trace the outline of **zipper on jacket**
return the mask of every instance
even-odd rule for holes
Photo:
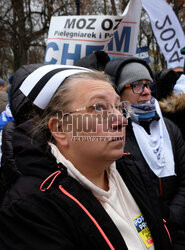
[[[115,249],[106,235],[98,223],[95,219],[85,207],[73,196],[65,190],[62,186],[63,185],[59,185],[59,190],[60,188],[61,192],[67,196],[79,205],[80,207],[87,215],[92,221],[99,231],[100,233],[103,237],[110,248],[111,250],[115,250]]]
[[[164,196],[163,195],[162,183],[162,179],[160,178],[158,178],[159,182],[159,185],[160,197]]]
[[[172,245],[172,241],[171,236],[166,224],[166,220],[164,218],[163,220],[164,226],[168,235],[171,245]]]
[[[166,224],[166,220],[164,219],[163,218],[163,223],[166,231],[168,235],[171,245],[172,245],[172,241],[171,236]],[[159,182],[160,197],[164,196],[163,195],[162,183],[162,179],[160,178],[158,178]]]
[[[84,211],[94,224],[106,242],[110,248],[111,250],[115,250],[115,249],[106,235],[98,223],[88,210],[73,196],[62,187],[62,185],[59,185],[59,187],[60,191],[71,199],[75,202],[76,202],[79,207]],[[61,170],[58,170],[53,173],[44,180],[40,186],[40,190],[43,192],[49,190],[52,185],[57,177],[62,173],[61,165],[57,167]],[[44,186],[51,178],[51,181],[47,187],[44,187]]]

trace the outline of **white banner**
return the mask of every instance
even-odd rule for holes
[[[141,0],[131,0],[129,3],[122,16],[68,16],[52,17],[50,24],[45,57],[45,64],[65,64],[72,65],[81,58],[90,54],[94,51],[103,50],[107,52],[110,57],[133,56],[136,52],[138,34],[141,11]]]
[[[185,36],[183,32],[182,28],[173,10],[169,4],[164,0],[142,0],[142,5],[143,7],[146,11],[147,12],[150,19],[152,28],[158,44],[166,60],[167,64],[167,68],[172,68],[183,67],[184,63],[184,56],[181,55],[180,50],[185,44]]]
[[[121,17],[122,17],[122,20],[117,29],[117,31],[115,31],[112,39],[105,48],[104,50],[111,56],[115,58],[118,57],[131,56],[135,56],[138,39],[140,21],[142,4],[141,6],[141,0],[130,0],[130,1],[127,6]],[[112,45],[113,43],[113,48],[111,47]]]

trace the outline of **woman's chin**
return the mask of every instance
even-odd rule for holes
[[[108,156],[109,160],[111,161],[115,161],[119,159],[123,156],[123,147],[122,150],[117,151],[119,150],[110,153]]]

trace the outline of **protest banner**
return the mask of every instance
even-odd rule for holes
[[[106,15],[96,16],[66,16],[52,17],[50,24],[48,36],[44,64],[65,64],[72,65],[81,58],[90,54],[94,51],[103,50],[107,52],[111,57],[124,56],[132,56],[136,54],[137,39],[139,27],[141,10],[141,0],[131,0],[124,12],[122,16],[110,16]]]
[[[136,50],[138,39],[139,28],[141,13],[142,4],[141,6],[141,0],[131,0],[128,4],[122,15],[122,20],[114,33],[113,37],[109,43],[106,45],[104,50],[112,57],[117,58],[115,57],[129,56],[133,56],[136,54]]]
[[[164,0],[142,0],[142,5],[143,7],[146,11],[150,19],[152,28],[158,44],[164,56],[167,63],[167,68],[172,68],[183,67],[184,63],[184,56],[182,56],[180,51],[183,46],[184,48],[185,42],[185,36],[181,26],[173,10],[169,4]]]
[[[136,55],[135,56],[143,60],[145,60],[149,65],[150,61],[148,50],[148,46],[144,46],[142,47],[138,47],[136,50]]]

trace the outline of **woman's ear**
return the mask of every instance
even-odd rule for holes
[[[65,147],[63,146],[68,146],[67,133],[63,131],[62,124],[61,122],[60,124],[60,120],[56,117],[51,117],[48,123],[48,125],[49,129],[52,135],[56,141],[58,143],[62,146]]]

